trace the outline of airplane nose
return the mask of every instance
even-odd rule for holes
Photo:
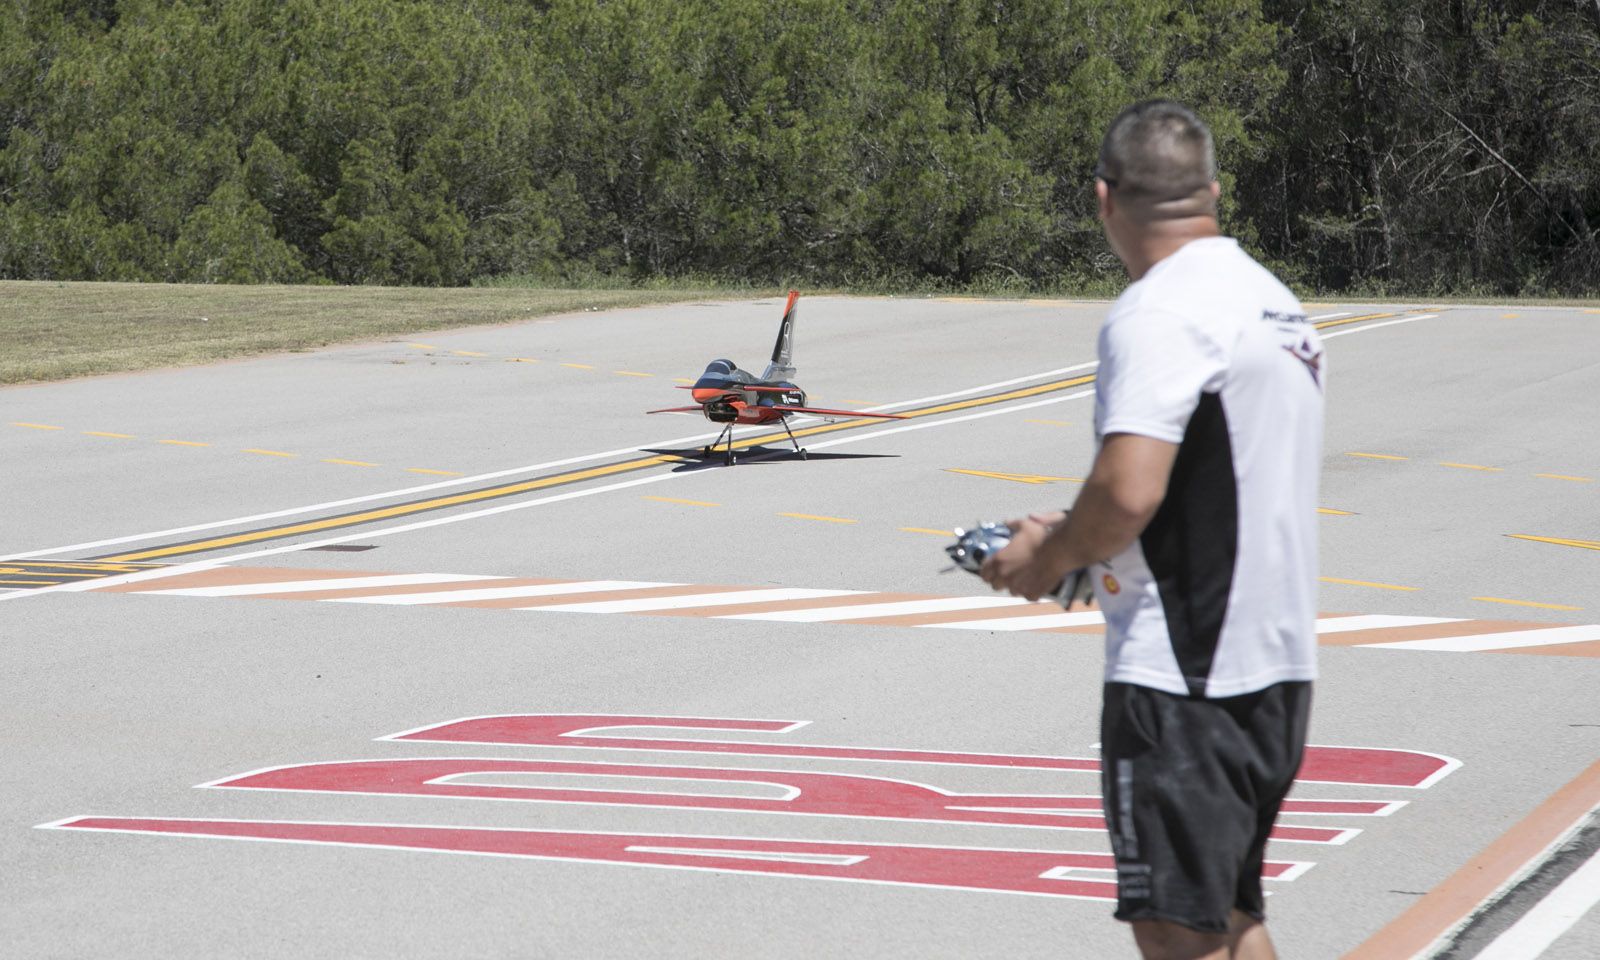
[[[703,403],[715,400],[727,393],[727,391],[721,388],[706,388],[696,387],[691,392],[692,397],[696,402]]]

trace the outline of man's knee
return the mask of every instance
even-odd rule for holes
[[[1137,947],[1145,960],[1226,960],[1230,955],[1230,934],[1205,933],[1166,921],[1143,920],[1131,923]]]

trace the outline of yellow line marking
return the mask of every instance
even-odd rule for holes
[[[616,375],[635,377],[643,377],[647,378],[655,376],[653,374],[649,373],[621,370],[615,370],[611,372]]]
[[[797,513],[782,512],[777,515],[792,518],[844,524],[854,524],[860,522],[855,519]]]
[[[36,576],[42,576],[56,578],[97,578],[105,576],[104,572],[86,573],[47,571],[17,571],[24,573],[30,573]]]
[[[227,536],[194,543],[155,548],[107,558],[112,561],[128,561],[199,552],[392,518],[429,510],[452,506],[610,475],[670,461],[665,457],[657,456],[512,484],[462,493],[409,504],[402,504],[359,513]]]
[[[712,502],[657,496],[653,496],[647,495],[642,498],[645,499],[660,502],[687,505],[714,507],[720,506],[723,504]]]
[[[109,438],[126,439],[133,439],[134,435],[120,433],[96,431],[81,431],[86,435]]]
[[[678,383],[691,384],[697,381],[687,378],[673,378],[674,382]]]
[[[415,472],[425,474],[447,476],[458,476],[463,475],[459,472],[422,468],[404,468],[409,472]]]
[[[473,357],[483,357],[488,355],[482,352],[463,350],[458,349],[449,351],[454,355]]]
[[[1448,467],[1481,471],[1486,472],[1503,472],[1502,468],[1498,468],[1482,465],[1451,462],[1440,462],[1440,465]]]
[[[542,362],[538,359],[534,358],[517,357],[508,358],[507,362],[528,363],[537,363]]]
[[[1062,481],[1079,483],[1083,482],[1082,478],[996,472],[953,468],[946,468],[946,472],[984,477],[1028,484],[1043,484]]]
[[[438,349],[438,346],[420,343],[410,343],[406,345],[414,348],[427,350]]]
[[[324,458],[321,462],[343,465],[359,466],[364,467],[376,467],[381,465],[375,463],[334,458]]]
[[[1071,421],[1067,421],[1048,419],[1027,419],[1023,422],[1037,424],[1057,426],[1066,426],[1071,425]]]
[[[1319,322],[1314,325],[1318,330],[1341,326],[1372,320],[1384,319],[1397,316],[1397,313],[1379,313]]]
[[[104,558],[108,561],[133,561],[204,552],[228,547],[366,523],[634,471],[662,464],[683,462],[683,458],[672,454],[664,454],[441,497],[346,515],[181,544],[155,548]],[[1062,390],[1093,382],[1093,374],[983,397],[979,397],[908,411],[904,415],[910,419],[1005,402]],[[796,438],[882,424],[877,419],[853,419],[794,430]],[[787,438],[783,433],[744,438],[734,444],[735,448],[755,446]],[[246,451],[281,456],[297,455],[270,451]]]
[[[158,443],[173,445],[196,447],[201,447],[210,446],[209,443],[202,442],[167,439],[157,440]]]
[[[902,527],[898,530],[905,532],[940,536],[948,539],[954,537],[954,532],[951,530],[942,530],[929,528],[911,527]]]
[[[298,454],[286,452],[255,448],[245,448],[242,452],[277,457],[292,458],[300,456]]]
[[[1555,538],[1526,535],[1506,535],[1511,538],[1594,550],[1600,550],[1600,541]]]
[[[1320,514],[1338,516],[1349,516],[1354,514],[1351,512],[1328,508],[1318,508],[1317,511]]]
[[[1506,313],[1501,316],[1501,319],[1517,319],[1521,316],[1516,313]]]
[[[1484,596],[1471,597],[1472,600],[1520,606],[1565,611],[1581,611],[1582,607],[1567,605],[1535,602]]]
[[[60,430],[64,427],[26,422],[11,422],[12,426],[28,428],[40,430]]]
[[[1346,452],[1347,456],[1371,459],[1394,461],[1401,461],[1408,460],[1408,457],[1392,455],[1358,452]]]
[[[36,580],[0,580],[0,585],[37,586],[48,586],[53,585],[47,582]]]
[[[41,561],[13,560],[7,561],[8,565],[46,570],[61,568],[95,570],[103,572],[135,572],[142,568],[162,566],[158,564],[132,564],[92,561],[61,561],[55,562]]]
[[[560,365],[571,368],[580,369],[586,369],[591,370],[596,368],[593,365],[570,362],[562,362]]]
[[[1324,582],[1359,586],[1400,591],[1419,591],[1418,587],[1396,585],[1358,580],[1329,577],[1320,577],[1319,579]]]
[[[1593,478],[1565,475],[1549,474],[1541,473],[1534,476],[1541,478],[1552,479],[1576,482],[1595,482]]]

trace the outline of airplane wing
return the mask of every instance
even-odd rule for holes
[[[773,405],[765,409],[773,409],[787,412],[829,417],[899,419],[906,419],[906,415],[827,409],[785,405]]]
[[[703,407],[698,405],[691,406],[668,408],[646,411],[647,414],[673,413],[688,412],[703,412]]]

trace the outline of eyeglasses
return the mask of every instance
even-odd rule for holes
[[[1119,180],[1108,175],[1101,164],[1097,164],[1092,171],[1092,176],[1096,179],[1104,181],[1108,187],[1114,189],[1119,186]]]

